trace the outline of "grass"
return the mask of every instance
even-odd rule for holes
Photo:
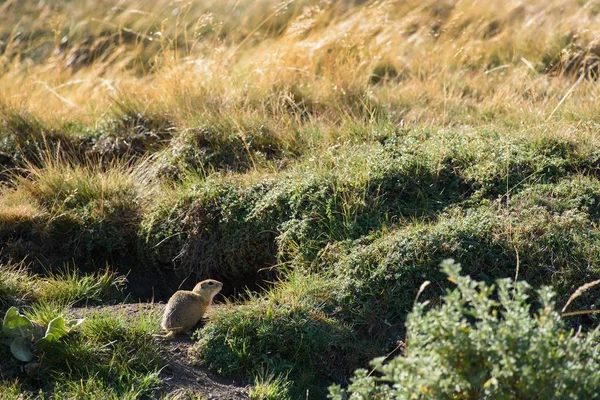
[[[257,400],[261,399],[268,400],[284,400],[290,398],[289,390],[291,383],[286,378],[281,376],[275,377],[272,375],[267,375],[263,374],[261,375],[257,375],[254,382],[254,386],[249,390],[249,398],[252,400]]]
[[[126,282],[126,278],[107,269],[101,272],[88,274],[83,274],[76,268],[66,268],[57,272],[50,272],[44,276],[32,274],[25,263],[19,264],[0,264],[0,275],[2,283],[0,287],[0,310],[5,311],[11,305],[44,305],[53,304],[63,308],[75,305],[90,304],[113,301],[122,298],[122,292]]]
[[[215,310],[210,314],[211,323],[198,333],[198,342],[195,353],[205,366],[225,376],[251,376],[260,380],[266,371],[280,376],[274,379],[284,386],[288,386],[293,397],[302,395],[308,390],[316,396],[324,396],[322,385],[329,380],[341,378],[351,366],[366,360],[373,356],[374,347],[367,341],[356,336],[350,326],[328,315],[331,311],[329,297],[336,284],[316,276],[307,276],[294,272],[289,276],[286,284],[270,290],[265,297],[251,296],[249,303],[242,305],[230,304]],[[285,382],[281,376],[287,377]]]
[[[125,277],[117,275],[106,268],[104,272],[82,275],[77,269],[67,270],[56,272],[51,272],[38,282],[38,290],[41,298],[63,304],[81,305],[82,302],[90,303],[110,301],[112,299],[118,299],[126,283]]]
[[[133,245],[141,210],[149,193],[142,193],[140,185],[144,178],[132,169],[121,164],[114,164],[103,167],[100,163],[89,161],[87,167],[60,161],[61,155],[53,156],[46,154],[41,166],[30,163],[21,171],[12,175],[11,182],[3,192],[3,215],[0,219],[2,226],[2,237],[6,244],[4,255],[18,259],[28,256],[42,264],[49,264],[55,268],[67,262],[80,261],[97,266],[117,258],[128,246]],[[23,248],[23,237],[29,247]]]
[[[83,324],[66,337],[46,348],[39,355],[39,369],[33,378],[19,372],[20,363],[12,358],[6,346],[2,346],[1,352],[6,352],[2,365],[3,385],[8,389],[4,393],[7,399],[18,398],[22,394],[33,397],[38,390],[43,398],[80,398],[91,397],[135,399],[152,394],[160,382],[158,376],[160,368],[165,365],[159,350],[151,334],[158,332],[159,315],[155,314],[141,314],[135,318],[106,313],[87,317]],[[26,314],[30,318],[39,323],[46,324],[55,317],[69,315],[65,305],[51,300],[42,299],[34,303]]]
[[[442,259],[454,257],[473,278],[489,283],[500,277],[523,279],[535,286],[552,284],[561,303],[579,286],[599,278],[599,170],[598,135],[598,5],[591,1],[507,1],[497,5],[468,1],[254,1],[189,3],[132,0],[118,5],[88,0],[72,3],[6,1],[0,8],[7,22],[0,30],[0,307],[20,306],[44,320],[63,311],[65,304],[110,301],[127,275],[132,296],[165,298],[197,279],[218,278],[225,282],[224,294],[254,292],[232,297],[198,336],[197,356],[212,370],[255,381],[254,396],[269,398],[287,392],[293,397],[324,396],[329,382],[347,384],[355,368],[365,367],[370,359],[396,351],[418,289],[426,279],[433,283],[422,296],[436,305],[448,284],[437,268]],[[115,356],[113,367],[87,365],[90,373],[49,364],[44,387],[46,397],[75,397],[93,393],[106,398],[145,396],[157,385],[154,358],[124,361],[121,348],[103,349],[100,344],[116,340],[129,345],[146,337],[150,327],[127,333],[128,325],[105,316],[73,337],[74,351],[106,364],[104,349]],[[581,306],[598,307],[591,290],[576,300]],[[593,315],[570,320],[586,329],[598,323]],[[81,335],[99,346],[85,350],[76,342]],[[24,382],[11,381],[0,387],[9,394]]]

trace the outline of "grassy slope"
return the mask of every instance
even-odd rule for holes
[[[599,278],[598,143],[598,3],[563,1],[504,2],[495,6],[473,1],[338,2],[300,1],[285,2],[263,1],[174,3],[161,0],[152,2],[130,1],[113,8],[113,2],[4,2],[0,9],[9,22],[0,27],[0,167],[0,235],[5,260],[29,259],[34,269],[57,270],[67,261],[89,271],[107,265],[141,277],[149,271],[182,279],[189,273],[217,277],[237,285],[264,279],[283,278],[272,290],[226,307],[199,336],[198,354],[217,372],[250,376],[284,376],[317,395],[329,381],[343,382],[355,368],[392,349],[403,334],[403,324],[419,285],[427,279],[438,283],[427,294],[433,299],[446,287],[436,265],[447,256],[459,260],[466,271],[482,280],[518,275],[534,284],[552,283],[563,298],[581,283]],[[7,293],[20,296],[28,292],[27,283],[15,281]]]

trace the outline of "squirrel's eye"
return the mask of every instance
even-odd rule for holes
[[[213,286],[215,284],[213,282],[209,282],[208,284],[209,286]]]

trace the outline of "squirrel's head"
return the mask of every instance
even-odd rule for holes
[[[221,282],[212,279],[208,279],[200,282],[194,287],[193,292],[203,296],[210,295],[211,299],[222,289],[223,285]]]

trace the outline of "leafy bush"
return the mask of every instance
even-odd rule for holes
[[[18,312],[17,308],[11,306],[6,313],[2,322],[2,329],[1,333],[4,338],[3,342],[9,346],[14,357],[23,362],[32,362],[35,357],[34,352],[38,353],[70,332],[69,331],[82,323],[84,319],[74,320],[66,320],[61,316],[54,318],[48,323],[46,327],[31,320]]]
[[[580,399],[598,398],[600,387],[600,353],[597,348],[600,337],[598,329],[584,335],[567,329],[565,322],[555,308],[554,292],[547,287],[539,288],[533,307],[528,292],[530,287],[526,282],[501,279],[491,286],[460,275],[460,265],[448,260],[442,264],[442,270],[458,287],[444,295],[442,306],[427,310],[428,302],[417,303],[407,319],[407,337],[405,353],[386,363],[384,357],[373,360],[374,371],[358,370],[347,391],[333,385],[330,389],[331,399],[406,399],[478,398],[487,399],[542,398]]]

